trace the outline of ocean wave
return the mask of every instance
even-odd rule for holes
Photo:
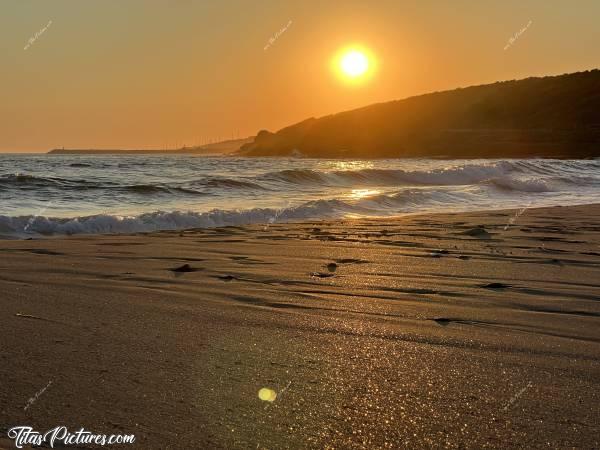
[[[550,192],[554,190],[551,185],[549,180],[537,179],[522,179],[524,180],[508,178],[492,178],[486,182],[501,190],[510,191],[529,192],[533,193]]]
[[[47,177],[36,175],[17,173],[0,175],[0,186],[7,188],[15,187],[16,188],[29,188],[52,187],[64,189],[71,188],[87,188],[94,187],[95,183],[84,180],[76,179],[70,179],[58,177]]]
[[[160,183],[149,183],[142,175],[129,178],[130,184],[124,184],[119,179],[112,180],[100,177],[90,179],[44,176],[16,173],[0,176],[0,189],[52,188],[62,190],[78,190],[103,189],[109,191],[124,191],[142,194],[206,194],[240,190],[270,191],[340,187],[382,186],[444,186],[493,185],[499,189],[529,192],[544,192],[553,190],[555,181],[577,185],[600,185],[600,176],[590,176],[590,162],[568,161],[557,163],[553,161],[520,161],[479,162],[432,169],[407,169],[367,168],[352,170],[326,170],[314,168],[287,169],[250,176],[244,174],[239,177],[211,176],[183,181],[164,180]]]
[[[299,205],[282,208],[255,208],[244,210],[230,210],[214,209],[208,212],[176,211],[171,212],[159,211],[132,216],[124,216],[103,214],[70,218],[55,218],[40,216],[0,216],[0,234],[18,237],[36,235],[106,234],[115,233],[146,232],[161,230],[172,230],[295,221],[338,218],[348,216],[362,216],[367,217],[396,215],[405,212],[413,212],[430,205],[448,205],[464,203],[466,198],[455,193],[420,189],[406,189],[399,192],[375,195],[358,200],[338,199],[324,199],[308,201]]]
[[[538,206],[600,202],[600,165],[598,161],[580,160],[485,160],[435,161],[423,160],[356,162],[254,159],[153,159],[142,170],[134,160],[135,169],[115,170],[115,159],[105,158],[91,161],[69,160],[74,163],[90,162],[95,170],[70,171],[66,163],[57,164],[52,160],[25,158],[15,161],[0,159],[0,236],[19,237],[87,233],[122,233],[319,219],[353,216],[372,217],[431,211],[464,211],[482,209],[522,207],[532,201]],[[295,206],[279,209],[272,207],[285,201]],[[27,216],[36,213],[58,217]],[[155,211],[142,214],[138,211]]]
[[[45,187],[63,190],[79,190],[102,189],[110,191],[124,191],[142,194],[165,193],[205,194],[207,193],[193,188],[198,187],[212,189],[223,189],[227,190],[244,189],[264,190],[268,188],[250,181],[237,179],[213,177],[204,178],[187,183],[160,183],[123,184],[116,182],[108,182],[90,181],[82,179],[74,179],[55,177],[47,177],[17,173],[17,174],[0,175],[0,187],[7,189],[12,188],[20,189],[41,188]]]
[[[13,186],[17,186],[30,185],[35,187],[44,186],[48,186],[59,185],[63,181],[59,178],[37,176],[26,174],[18,173],[13,174],[6,174],[0,176],[0,185],[7,187]]]
[[[231,210],[215,209],[205,212],[183,211],[157,211],[131,216],[104,214],[67,218],[59,218],[39,216],[12,216],[0,215],[0,236],[19,238],[36,235],[41,236],[84,234],[116,234],[230,226],[352,217],[375,217],[394,216],[409,213],[480,210],[490,208],[488,190],[471,186],[459,191],[449,188],[432,189],[428,188],[407,188],[400,191],[373,195],[359,199],[324,199],[308,201],[298,205],[281,208],[255,208],[244,210]],[[548,206],[558,203],[539,197],[536,201],[536,206]],[[515,207],[522,207],[523,200],[514,199],[511,203],[503,203],[504,208]],[[575,203],[589,203],[589,199],[580,198]]]
[[[203,228],[260,223],[272,223],[276,220],[280,221],[292,219],[304,219],[333,214],[335,210],[335,202],[317,201],[298,208],[290,208],[283,211],[271,208],[258,208],[242,211],[213,210],[205,213],[176,211],[172,212],[159,211],[130,217],[105,214],[81,217],[67,218],[51,218],[40,216],[22,216],[16,217],[0,216],[0,234],[17,237],[36,235],[42,235],[46,236],[57,235],[90,234],[114,234],[136,232],[148,232],[162,230],[174,230],[196,228]]]
[[[498,162],[493,164],[472,164],[441,169],[425,170],[379,169],[340,170],[327,172],[310,169],[291,169],[267,173],[262,179],[271,181],[300,185],[308,185],[312,184],[330,186],[385,185],[462,185],[478,183],[494,177],[505,176],[518,169],[512,162]]]
[[[205,187],[214,188],[237,189],[255,189],[262,190],[266,188],[256,183],[244,180],[227,178],[222,178],[212,177],[194,181],[190,184],[195,186],[198,185]]]
[[[150,194],[163,193],[174,194],[178,193],[200,195],[207,195],[204,192],[193,189],[177,186],[154,185],[150,184],[141,184],[137,185],[131,185],[119,187],[119,189],[139,194]]]

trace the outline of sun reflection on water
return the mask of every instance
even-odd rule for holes
[[[372,161],[356,160],[345,160],[343,161],[328,161],[325,166],[328,170],[339,171],[345,171],[367,169],[374,168],[374,165]]]
[[[376,195],[381,194],[381,190],[367,189],[353,189],[349,195],[349,198],[357,200],[363,199],[369,197]]]

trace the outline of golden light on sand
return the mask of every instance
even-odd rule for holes
[[[334,69],[342,79],[353,83],[365,81],[373,73],[375,66],[375,59],[372,53],[365,48],[360,46],[353,46],[342,49],[334,58],[333,65]]]

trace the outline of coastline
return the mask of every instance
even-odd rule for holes
[[[599,446],[600,330],[600,204],[575,206],[402,216],[393,218],[329,220],[113,235],[80,235],[47,239],[1,241],[0,284],[0,317],[5,328],[0,367],[0,425],[29,425],[44,431],[60,425],[102,433],[135,434],[139,448],[189,447],[236,448],[445,446],[450,447],[595,447]],[[273,403],[261,401],[257,393],[264,386],[279,394]],[[26,405],[50,380],[52,384],[24,411]]]

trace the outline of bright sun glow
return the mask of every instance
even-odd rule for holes
[[[341,69],[347,76],[352,77],[358,77],[366,73],[369,67],[368,59],[365,54],[359,51],[351,50],[343,55],[341,59],[340,65]]]
[[[376,60],[372,52],[362,45],[354,45],[342,49],[336,54],[332,62],[332,67],[335,73],[344,81],[351,84],[361,84],[371,78],[374,73],[376,64]]]

